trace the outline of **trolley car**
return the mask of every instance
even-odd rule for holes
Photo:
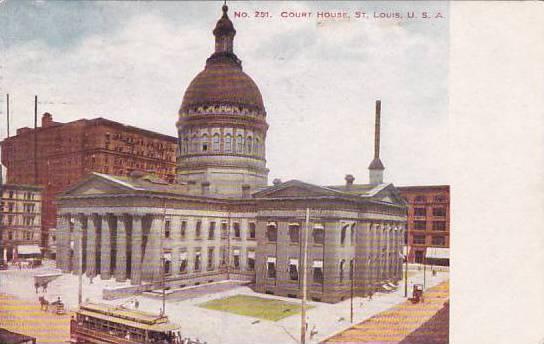
[[[86,344],[102,343],[119,344],[154,343],[174,344],[182,343],[182,339],[178,331],[179,327],[176,324],[169,322],[166,316],[159,315],[126,308],[103,304],[91,303],[87,303],[81,305],[71,322],[70,330],[71,338],[71,343]]]

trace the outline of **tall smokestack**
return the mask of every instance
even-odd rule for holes
[[[385,168],[383,164],[380,159],[380,150],[381,110],[381,101],[377,99],[375,109],[375,118],[374,153],[374,157],[372,161],[369,166],[369,183],[375,185],[383,183],[383,172]]]

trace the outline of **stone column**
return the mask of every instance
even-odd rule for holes
[[[131,285],[137,285],[141,284],[141,274],[142,252],[142,215],[132,215],[132,225],[131,260]]]
[[[390,242],[391,232],[391,225],[387,223],[386,227],[385,236],[385,264],[385,272],[386,280],[390,278],[390,262],[391,254],[390,256],[391,248]]]
[[[84,221],[86,220],[86,216],[84,214],[80,214],[75,217],[74,232],[72,237],[74,244],[74,252],[72,265],[74,274],[80,274],[82,266],[81,267],[82,257],[81,259],[82,253],[83,227]]]
[[[96,276],[96,250],[97,242],[96,244],[97,231],[98,219],[96,214],[92,214],[88,219],[87,230],[87,243],[86,270],[87,276],[92,277]]]
[[[171,233],[173,243],[172,252],[172,256],[171,267],[172,275],[175,276],[179,275],[180,264],[181,264],[179,257],[180,253],[180,245],[182,241],[180,230],[181,226],[181,216],[176,216],[172,218],[171,229]],[[220,238],[220,225],[219,222],[216,226],[216,238]]]
[[[69,265],[70,243],[70,231],[68,215],[62,213],[57,220],[57,235],[56,233],[57,241],[57,245],[56,264],[57,268],[62,270],[62,272],[69,272]]]
[[[127,238],[126,223],[127,219],[125,215],[115,215],[114,219],[117,223],[117,240],[116,245],[117,249],[116,258],[116,266],[115,275],[116,281],[121,282],[126,281],[127,275]]]
[[[100,276],[102,280],[109,279],[111,278],[111,229],[109,223],[109,217],[106,213],[101,216],[101,267]]]
[[[161,277],[161,240],[163,240],[162,235],[163,217],[160,215],[152,215],[151,218],[143,260],[142,271],[142,279],[146,281],[158,281]]]

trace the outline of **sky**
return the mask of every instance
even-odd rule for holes
[[[447,2],[356,2],[248,2],[229,2],[229,14],[237,31],[233,50],[243,62],[244,71],[258,84],[263,97],[270,127],[267,136],[267,166],[270,170],[269,179],[297,179],[321,185],[343,184],[345,174],[354,174],[356,183],[368,183],[368,168],[373,152],[374,108],[375,100],[382,100],[382,125],[381,158],[385,166],[385,181],[400,185],[448,184],[448,76],[449,14]],[[0,2],[0,138],[6,137],[6,93],[10,94],[11,134],[16,128],[33,125],[34,95],[38,95],[38,113],[51,112],[55,121],[67,122],[79,119],[100,117],[175,136],[177,115],[185,90],[191,81],[202,69],[214,46],[212,31],[221,14],[222,1],[196,2],[150,1],[45,1],[5,0]],[[347,12],[349,19],[316,19],[316,12]],[[310,18],[281,18],[281,12],[313,12]],[[374,18],[374,13],[399,13],[403,18]],[[269,18],[254,18],[255,11],[268,12]],[[369,18],[356,18],[356,11],[366,12]],[[443,17],[422,19],[423,12]],[[246,12],[249,17],[235,17],[235,12]],[[407,12],[414,12],[418,18],[408,19]]]

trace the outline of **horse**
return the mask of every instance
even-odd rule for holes
[[[40,306],[40,310],[43,310],[48,311],[49,303],[43,296],[40,296],[39,298]]]

